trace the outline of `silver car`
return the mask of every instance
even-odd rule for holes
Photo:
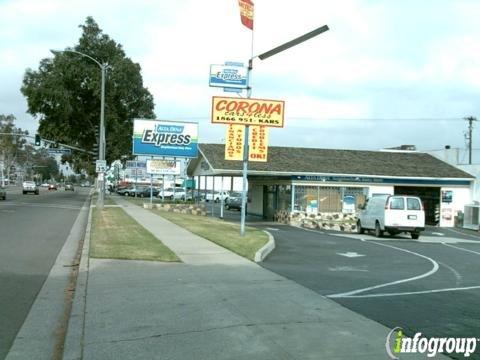
[[[39,195],[39,189],[34,181],[24,181],[23,184],[23,194],[32,193]]]

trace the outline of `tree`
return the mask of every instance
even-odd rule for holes
[[[3,159],[4,175],[6,179],[10,178],[10,171],[17,162],[25,147],[27,141],[24,135],[28,135],[28,131],[25,131],[15,126],[15,117],[12,115],[0,115],[0,137],[0,163]]]
[[[27,69],[25,74],[21,91],[27,99],[29,113],[40,119],[39,132],[44,138],[75,146],[92,151],[98,140],[95,134],[95,127],[99,124],[100,112],[101,73],[98,65],[90,59],[75,53],[67,52],[55,53],[55,57],[41,60],[38,71]],[[134,118],[155,118],[153,97],[143,85],[140,65],[128,58],[121,46],[102,31],[92,17],[88,17],[84,25],[79,25],[83,32],[77,45],[67,49],[87,54],[101,63],[107,63],[105,110],[106,138],[106,158],[109,162],[131,152],[131,140]],[[92,157],[80,152],[74,152],[72,158],[74,168],[78,173],[86,161],[91,163]]]

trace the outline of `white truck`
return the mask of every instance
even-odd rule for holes
[[[392,235],[403,232],[407,232],[411,234],[412,239],[418,239],[421,231],[425,231],[425,213],[420,198],[414,196],[398,195],[381,195],[375,196],[368,199],[365,206],[360,211],[357,222],[357,232],[361,234],[366,230],[374,230],[376,237],[382,237],[385,231]]]

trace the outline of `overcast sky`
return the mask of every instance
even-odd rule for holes
[[[480,0],[347,0],[338,1],[306,0],[286,1],[274,0],[254,0],[255,9],[253,54],[257,55],[326,23],[331,30],[307,42],[263,61],[254,60],[252,97],[286,100],[285,128],[270,130],[270,145],[278,145],[349,149],[376,149],[412,143],[422,150],[439,149],[447,145],[464,148],[467,124],[463,117],[480,115]],[[52,56],[49,49],[62,49],[76,45],[81,34],[78,25],[83,24],[87,16],[93,16],[105,33],[122,45],[128,56],[141,65],[144,82],[154,97],[157,119],[199,121],[201,142],[221,142],[225,135],[225,125],[210,125],[211,96],[224,94],[221,89],[208,87],[209,66],[227,61],[247,61],[251,54],[251,31],[241,25],[237,0],[138,0],[134,1],[62,0],[0,0],[0,114],[14,114],[19,126],[35,132],[38,122],[27,114],[27,104],[20,90],[26,67],[37,69],[41,59]],[[480,147],[480,121],[474,132],[474,147]]]

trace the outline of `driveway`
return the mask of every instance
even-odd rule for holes
[[[314,231],[279,225],[269,228],[276,240],[276,248],[262,264],[266,268],[301,284],[323,295],[352,310],[391,328],[400,326],[410,335],[420,331],[427,336],[480,337],[480,241],[480,237],[474,232],[451,229],[428,228],[416,242],[407,236],[386,237],[378,239],[369,234],[363,235]],[[480,358],[480,351],[469,358]]]

